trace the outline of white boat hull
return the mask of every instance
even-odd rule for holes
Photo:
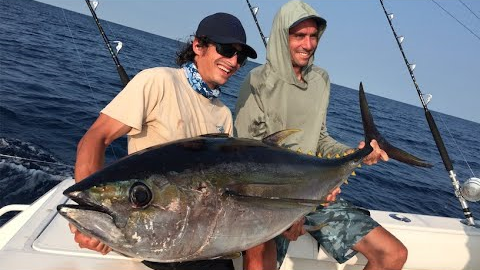
[[[79,248],[73,240],[73,236],[69,231],[66,220],[57,214],[56,206],[67,200],[61,192],[73,183],[73,179],[64,181],[19,214],[0,229],[0,269],[16,270],[23,269],[27,270],[62,269],[114,269],[118,270],[129,269],[150,269],[138,261],[123,256],[113,252],[104,256],[99,253]],[[480,270],[480,229],[464,225],[458,219],[410,214],[392,213],[398,216],[403,216],[411,220],[409,223],[389,217],[391,213],[380,211],[371,211],[372,217],[385,227],[403,242],[409,250],[409,257],[404,269],[417,270]],[[310,235],[306,235],[291,243],[285,261],[281,267],[282,270],[297,269],[348,270],[363,269],[367,261],[362,255],[355,256],[344,264],[339,265],[322,250],[318,250],[316,241]],[[241,269],[241,258],[234,261],[237,269]]]
[[[408,270],[480,270],[480,229],[464,225],[459,219],[411,214],[392,213],[381,211],[371,211],[372,217],[384,227],[402,241],[408,249],[408,259],[403,269]],[[362,255],[358,254],[342,265],[337,264],[335,260],[326,254],[322,249],[318,250],[316,240],[309,235],[302,237],[297,241],[291,243],[285,261],[282,266],[281,270],[294,269],[352,270],[363,269],[367,262],[366,258]],[[409,218],[410,222],[406,222],[392,218],[390,214],[400,217]]]

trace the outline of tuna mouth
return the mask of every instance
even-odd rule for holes
[[[85,205],[65,204],[63,204],[57,206],[57,211],[60,213],[66,213],[66,211],[71,210],[69,209],[84,211],[91,211],[103,213],[112,217],[112,213],[107,209],[103,207],[99,206]]]
[[[114,217],[113,212],[109,209],[103,206],[96,203],[84,192],[78,191],[67,192],[67,189],[64,193],[65,196],[77,203],[77,205],[71,204],[67,204],[59,205],[56,209],[60,212],[61,208],[66,208],[83,211],[91,211],[103,213],[108,215],[113,218]]]
[[[57,212],[68,220],[76,226],[82,228],[86,228],[85,224],[79,223],[77,219],[79,215],[89,216],[93,214],[100,215],[104,216],[104,218],[112,220],[114,222],[115,219],[111,212],[107,209],[99,206],[83,205],[67,204],[57,205]]]
[[[57,212],[78,229],[82,233],[91,237],[94,237],[105,243],[111,243],[116,240],[125,238],[125,237],[115,222],[115,219],[106,210],[100,207],[85,205],[62,204],[57,206]]]
[[[95,231],[95,226],[99,226],[99,224],[112,224],[107,226],[111,228],[116,227],[115,220],[111,213],[105,209],[100,207],[85,205],[64,204],[57,206],[57,212],[66,219],[83,233],[96,237],[93,231]]]
[[[68,188],[63,194],[78,204],[79,205],[71,204],[65,204],[57,206],[57,211],[63,216],[69,220],[74,221],[75,217],[78,217],[78,215],[91,215],[102,216],[105,218],[109,219],[119,228],[123,228],[127,223],[127,218],[116,212],[112,209],[98,202],[93,198],[89,196],[88,192],[80,191],[74,191],[68,192]]]

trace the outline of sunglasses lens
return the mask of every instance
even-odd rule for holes
[[[237,50],[232,44],[223,44],[215,43],[216,51],[221,55],[225,57],[230,58],[237,54],[237,62],[242,66],[244,65],[247,59],[247,55],[246,54],[242,52]]]
[[[234,56],[237,50],[230,44],[223,44],[215,43],[217,52],[218,53],[223,56],[226,57],[230,58]]]
[[[233,56],[234,56],[237,51],[231,44],[217,44],[217,52],[222,55],[229,58]]]
[[[237,62],[241,65],[239,66],[243,66],[246,63],[247,57],[248,56],[243,53],[238,53],[237,56]]]

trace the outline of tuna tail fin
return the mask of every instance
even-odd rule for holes
[[[381,149],[383,149],[389,156],[389,157],[404,163],[416,166],[432,168],[432,165],[419,158],[404,151],[390,144],[378,131],[374,123],[373,118],[370,112],[363,87],[363,83],[360,83],[359,90],[359,97],[362,120],[363,125],[365,134],[365,140],[367,146],[374,138],[378,143]]]

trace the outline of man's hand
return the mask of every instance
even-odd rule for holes
[[[79,244],[80,248],[87,248],[101,253],[104,255],[110,252],[112,249],[108,246],[101,242],[97,239],[92,237],[87,236],[81,233],[74,225],[70,224],[69,225],[70,229],[73,234],[75,234],[74,239],[74,240]]]
[[[284,232],[282,234],[285,238],[291,241],[295,241],[299,238],[298,237],[306,233],[306,231],[303,226],[305,221],[305,218],[303,217],[297,221],[288,229]]]
[[[341,191],[340,187],[335,188],[332,192],[327,195],[326,200],[325,198],[326,203],[321,204],[326,207],[327,206],[328,206],[330,202],[334,202],[335,201],[337,196],[341,193]]]
[[[340,187],[335,188],[332,192],[327,195],[326,200],[328,202],[334,202],[336,200],[336,196],[338,196],[341,192],[341,191]]]
[[[364,158],[363,163],[370,165],[376,164],[379,160],[388,161],[389,158],[387,153],[379,147],[379,146],[376,140],[372,140],[370,144],[371,147],[372,145],[373,150],[369,155]],[[365,146],[365,142],[363,140],[361,143],[360,141],[358,148],[361,149]]]

